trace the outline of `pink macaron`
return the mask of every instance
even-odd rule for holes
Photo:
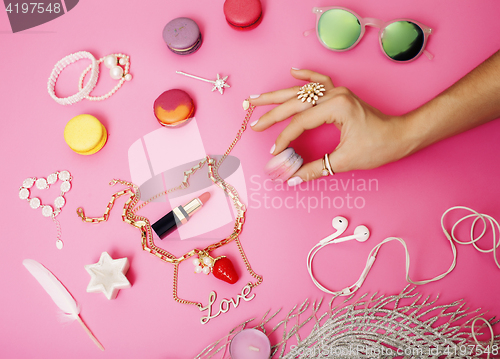
[[[230,26],[238,30],[250,30],[258,26],[262,20],[262,8],[260,0],[226,0],[224,4],[224,13],[227,21]]]
[[[277,155],[270,160],[266,165],[264,169],[266,173],[273,180],[279,180],[286,181],[303,165],[303,160],[300,155],[295,152],[293,148],[288,148]]]

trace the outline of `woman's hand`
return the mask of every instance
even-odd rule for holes
[[[256,131],[262,131],[277,123],[292,117],[290,122],[277,138],[271,153],[278,154],[289,146],[290,142],[296,139],[306,130],[315,128],[325,124],[333,124],[341,131],[340,142],[329,157],[333,172],[343,172],[360,169],[371,169],[400,159],[412,153],[418,143],[418,138],[409,131],[405,117],[389,116],[384,114],[361,100],[345,87],[335,87],[329,77],[309,70],[298,70],[292,69],[290,74],[297,79],[323,84],[326,90],[323,96],[317,100],[317,104],[313,107],[310,103],[297,100],[297,96],[300,86],[289,88],[267,93],[257,96],[251,96],[250,102],[257,106],[276,104],[280,104],[262,116],[259,120],[252,123],[251,127]],[[312,162],[304,164],[287,183],[291,185],[296,185],[302,182],[322,177],[322,158]]]

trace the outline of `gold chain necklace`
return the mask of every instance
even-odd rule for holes
[[[173,298],[179,303],[197,306],[200,311],[208,311],[207,315],[201,318],[201,323],[205,324],[211,319],[229,310],[231,303],[235,307],[239,306],[240,300],[248,301],[254,298],[255,294],[250,295],[252,289],[262,283],[263,278],[253,271],[239,239],[245,219],[246,206],[240,200],[238,193],[234,187],[221,178],[218,172],[220,166],[233,149],[242,136],[252,115],[255,106],[250,105],[243,122],[235,138],[218,162],[208,155],[193,167],[184,172],[184,178],[180,185],[157,194],[137,206],[140,199],[140,190],[137,185],[123,180],[114,179],[108,183],[112,186],[119,183],[128,187],[112,195],[110,200],[102,217],[96,218],[86,217],[82,207],[77,208],[77,213],[84,222],[98,223],[107,220],[116,200],[122,196],[130,196],[123,207],[122,220],[127,223],[141,230],[142,248],[163,261],[174,265],[173,291]],[[155,199],[175,191],[189,188],[189,178],[206,164],[208,167],[208,175],[212,182],[223,190],[231,198],[238,214],[235,221],[233,233],[227,237],[202,249],[193,249],[178,258],[169,252],[155,245],[150,222],[146,217],[138,215],[137,212]],[[212,262],[222,257],[214,259],[210,256],[210,252],[232,241],[235,242],[248,272],[256,281],[247,283],[235,299],[221,299],[218,313],[212,314],[212,307],[217,295],[212,291],[209,296],[209,303],[204,307],[202,303],[183,299],[178,297],[178,268],[180,263],[189,258],[196,255],[201,259],[209,257]]]

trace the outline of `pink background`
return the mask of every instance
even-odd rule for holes
[[[107,223],[96,225],[83,223],[74,212],[82,205],[89,215],[101,215],[111,194],[118,190],[107,185],[111,178],[130,179],[127,152],[133,142],[158,128],[152,109],[153,100],[166,89],[179,88],[189,91],[197,106],[196,116],[206,152],[221,155],[233,139],[244,117],[240,102],[249,95],[300,84],[289,75],[289,67],[307,68],[330,75],[336,84],[350,88],[362,99],[389,114],[402,114],[428,101],[500,48],[500,3],[496,0],[473,1],[443,0],[395,1],[263,1],[264,17],[260,26],[249,32],[237,32],[227,25],[222,11],[223,1],[110,1],[82,0],[71,12],[51,22],[13,35],[5,12],[0,11],[0,98],[2,179],[1,236],[0,356],[7,358],[98,358],[190,358],[244,320],[262,316],[267,310],[288,309],[307,298],[318,299],[324,295],[310,281],[304,261],[311,246],[332,232],[331,219],[338,214],[350,219],[349,235],[359,223],[370,227],[373,237],[364,244],[353,242],[328,247],[318,254],[313,266],[321,282],[336,290],[356,282],[370,249],[389,235],[406,239],[412,258],[410,274],[414,280],[437,276],[448,268],[452,258],[450,248],[440,228],[440,216],[450,206],[465,205],[499,219],[500,122],[495,121],[432,146],[404,160],[375,170],[338,174],[337,181],[377,179],[379,188],[364,192],[350,189],[336,191],[277,189],[265,189],[263,167],[270,158],[268,151],[285,123],[261,133],[248,130],[233,152],[242,162],[249,198],[249,210],[241,240],[254,269],[265,277],[262,285],[253,290],[256,297],[203,326],[199,324],[201,313],[194,307],[175,303],[171,293],[173,268],[142,251],[138,231],[120,221],[120,201]],[[370,28],[358,47],[341,55],[325,50],[314,36],[302,37],[302,31],[314,28],[313,6],[346,6],[363,16],[384,19],[413,18],[433,28],[427,49],[436,56],[431,62],[424,56],[409,64],[394,64],[380,53],[376,30]],[[130,55],[133,80],[104,102],[84,101],[71,106],[60,106],[47,95],[46,82],[55,63],[66,55],[85,49],[99,58],[115,51]],[[440,294],[443,302],[464,298],[472,308],[481,308],[499,316],[500,273],[491,256],[460,245],[457,268],[444,280],[417,288],[422,293],[433,296]],[[61,252],[55,248],[55,225],[18,198],[18,189],[26,177],[42,177],[67,168],[74,178],[63,212],[59,215],[65,246]],[[20,263],[26,258],[36,259],[51,270],[66,286],[82,306],[82,317],[107,349],[101,354],[77,323],[60,324],[54,304]],[[90,278],[83,265],[96,263],[104,250],[114,258],[129,257],[131,266],[127,276],[133,285],[110,302],[101,294],[85,292]],[[220,298],[234,298],[249,277],[233,243],[215,252],[231,256],[242,278],[235,286],[193,274],[191,262],[180,265],[180,295],[206,302],[210,291],[215,290]],[[100,119],[110,134],[104,149],[93,156],[81,156],[71,151],[64,142],[63,129],[69,118],[86,112]],[[405,286],[403,249],[393,242],[383,247],[371,272],[359,293],[378,291],[383,294],[396,294]],[[168,51],[160,36],[165,23],[178,16],[189,16],[199,23],[205,41],[197,53],[183,58]],[[292,146],[308,161],[334,149],[339,133],[330,128],[307,132]],[[364,198],[364,208],[318,208],[310,210],[289,202],[289,208],[274,208],[286,197],[318,199],[322,196]],[[209,78],[226,74],[231,87],[221,96],[208,84],[174,74],[178,70]],[[73,93],[84,61],[64,70],[57,87],[61,96]],[[112,85],[104,71],[94,95],[105,94]],[[270,108],[258,108],[253,121]],[[40,196],[47,203],[53,191]],[[204,247],[208,240],[201,238],[199,245]],[[480,243],[491,247],[490,239]],[[264,195],[269,197],[266,209]]]

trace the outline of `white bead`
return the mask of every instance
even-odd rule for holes
[[[50,175],[47,178],[47,182],[48,184],[52,184],[56,182],[58,178],[57,174],[54,173]]]
[[[28,198],[30,194],[29,190],[25,188],[21,188],[19,192],[19,198],[23,200],[29,199]]]
[[[61,196],[57,197],[54,201],[55,207],[59,209],[61,208],[65,205],[65,201],[64,197]]]
[[[31,188],[34,184],[35,182],[33,178],[29,178],[23,181],[23,187],[27,188]]]
[[[200,264],[200,260],[197,258],[196,257],[193,261],[193,263],[195,266],[199,266]]]
[[[195,269],[195,273],[199,274],[200,273],[202,272],[202,267],[200,266],[196,266]]]
[[[202,271],[203,271],[203,273],[207,275],[210,274],[211,270],[210,267],[204,267]]]
[[[70,173],[68,171],[64,170],[59,173],[59,179],[63,181],[66,181],[70,179]]]
[[[131,81],[132,79],[132,75],[130,74],[126,74],[125,77],[124,77],[126,81]]]
[[[203,259],[203,263],[208,266],[211,266],[212,264],[212,260],[208,257],[204,257]]]
[[[117,65],[117,57],[114,55],[107,55],[104,60],[104,64],[106,67],[111,69],[112,68]]]
[[[31,199],[29,203],[31,208],[33,209],[37,209],[40,205],[41,203],[39,199],[38,198],[35,198]]]
[[[36,181],[36,187],[39,189],[44,189],[48,188],[47,183],[47,181],[43,178],[41,178]]]
[[[111,68],[110,73],[111,78],[117,80],[121,79],[123,75],[123,70],[121,67],[117,66],[116,66]]]
[[[123,66],[127,64],[128,62],[127,58],[123,57],[121,59],[120,57],[119,64]]]
[[[56,245],[57,249],[62,249],[63,247],[63,243],[59,238],[56,242]]]
[[[65,181],[61,184],[60,189],[63,193],[68,192],[71,188],[71,183],[69,181]]]
[[[43,205],[42,212],[43,216],[48,217],[52,216],[53,212],[53,210],[51,206],[47,205],[45,205],[44,207]]]

